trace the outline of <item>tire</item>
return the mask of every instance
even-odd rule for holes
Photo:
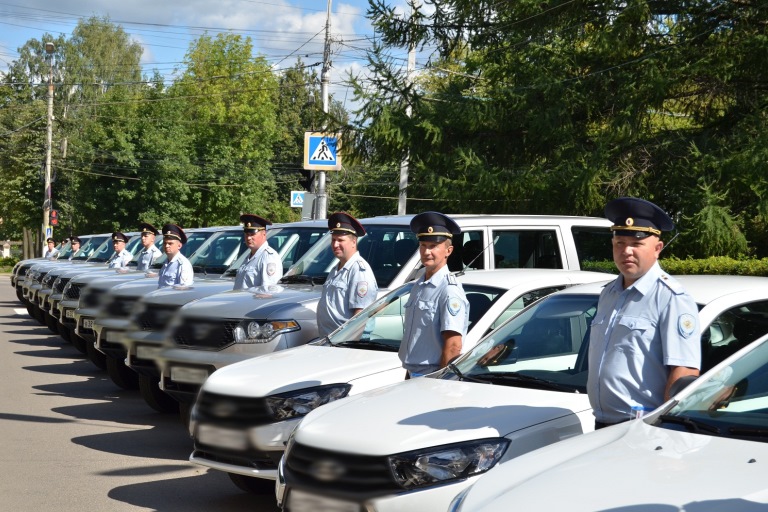
[[[55,334],[59,334],[58,321],[54,317],[47,313],[44,313],[45,325],[51,332]]]
[[[44,319],[42,316],[42,312],[38,306],[29,303],[26,307],[29,315],[34,319],[40,323],[44,325],[45,324]]]
[[[159,388],[159,384],[156,378],[141,374],[139,374],[138,379],[140,392],[146,403],[153,409],[162,413],[173,413],[177,414],[179,410],[179,403],[174,399]]]
[[[64,325],[60,323],[59,322],[58,327],[59,335],[63,338],[65,342],[72,343],[72,334],[69,328],[68,328]]]
[[[233,483],[241,490],[252,494],[261,495],[273,494],[275,491],[275,482],[272,480],[246,476],[232,473],[227,473]]]
[[[106,366],[107,372],[111,380],[120,388],[132,390],[139,388],[139,383],[138,374],[130,368],[126,366],[124,360],[123,360],[108,356],[106,358]]]
[[[94,365],[103,370],[106,370],[106,362],[107,356],[101,352],[96,349],[93,342],[86,342],[86,353],[89,359]]]
[[[83,354],[87,354],[87,341],[73,331],[69,331],[71,335],[71,341],[73,345],[77,350]]]

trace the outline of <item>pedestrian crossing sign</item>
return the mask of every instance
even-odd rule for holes
[[[290,206],[294,208],[299,208],[303,207],[304,203],[304,199],[305,191],[291,191]]]
[[[341,139],[340,134],[336,134],[319,132],[305,132],[304,157],[304,169],[309,170],[322,170],[326,171],[335,170],[341,170],[341,156],[339,152],[341,144]]]

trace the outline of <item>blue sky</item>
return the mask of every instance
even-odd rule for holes
[[[169,79],[174,69],[180,66],[190,42],[206,31],[210,34],[230,30],[251,37],[257,51],[266,56],[275,68],[290,66],[299,55],[305,63],[321,62],[326,18],[327,0],[94,0],[0,0],[0,72],[6,69],[9,63],[18,57],[17,49],[33,38],[40,39],[45,33],[70,35],[78,20],[92,15],[109,17],[113,22],[121,25],[144,49],[142,61],[146,72],[157,69]],[[342,102],[349,93],[341,83],[347,72],[362,72],[362,59],[373,32],[366,15],[368,0],[332,0],[331,32],[334,38],[331,93]],[[402,0],[391,0],[392,5],[403,4]]]

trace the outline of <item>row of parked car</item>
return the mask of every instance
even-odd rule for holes
[[[585,262],[610,257],[610,221],[594,218],[535,216],[455,216],[463,231],[449,264],[464,287],[470,306],[470,322],[463,355],[449,367],[423,378],[405,381],[397,352],[402,339],[404,306],[420,268],[417,243],[409,228],[410,215],[362,219],[367,232],[357,246],[376,274],[380,298],[326,338],[318,338],[315,315],[324,278],[335,263],[325,220],[276,225],[268,233],[268,242],[281,254],[286,270],[281,284],[267,289],[232,290],[234,273],[245,257],[241,226],[189,230],[189,243],[182,248],[196,270],[193,286],[157,289],[157,275],[131,270],[118,272],[103,268],[111,248],[108,235],[91,235],[71,261],[64,245],[57,261],[25,260],[15,268],[12,282],[31,315],[80,349],[121,387],[138,387],[150,407],[163,412],[179,411],[193,439],[192,462],[227,473],[239,488],[253,493],[273,493],[284,510],[509,510],[512,506],[545,510],[570,506],[579,495],[585,511],[657,503],[649,468],[662,468],[661,480],[676,480],[661,499],[666,505],[689,499],[701,482],[695,475],[681,476],[678,465],[704,471],[700,453],[712,444],[734,464],[726,478],[740,481],[737,494],[710,486],[707,495],[767,502],[757,487],[759,464],[736,458],[750,452],[759,463],[768,412],[768,347],[753,342],[768,331],[768,279],[742,276],[680,276],[680,280],[701,308],[703,370],[714,369],[646,418],[592,433],[594,422],[586,393],[588,331],[602,287],[615,276],[580,270]],[[632,484],[622,492],[605,492],[612,475],[631,470]],[[626,448],[613,474],[603,468],[612,462],[617,445]],[[715,395],[734,387],[725,404],[711,409]],[[557,476],[566,461],[574,476]],[[591,465],[601,488],[589,477]],[[719,467],[706,468],[714,479]],[[138,251],[132,238],[127,250]]]

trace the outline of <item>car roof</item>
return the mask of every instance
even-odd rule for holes
[[[764,289],[768,286],[768,278],[756,276],[710,275],[675,275],[674,278],[682,284],[686,291],[694,300],[697,304],[705,305],[720,297],[733,293]],[[559,294],[566,293],[575,294],[599,294],[606,283],[590,283],[575,286],[556,293]]]
[[[469,214],[450,215],[460,227],[491,226],[516,224],[539,225],[546,226],[554,224],[567,225],[591,225],[599,227],[609,227],[614,224],[607,219],[596,217],[573,216],[539,215],[491,215]],[[361,223],[370,225],[385,224],[392,224],[409,226],[414,215],[392,215],[390,216],[379,216],[360,219]]]

